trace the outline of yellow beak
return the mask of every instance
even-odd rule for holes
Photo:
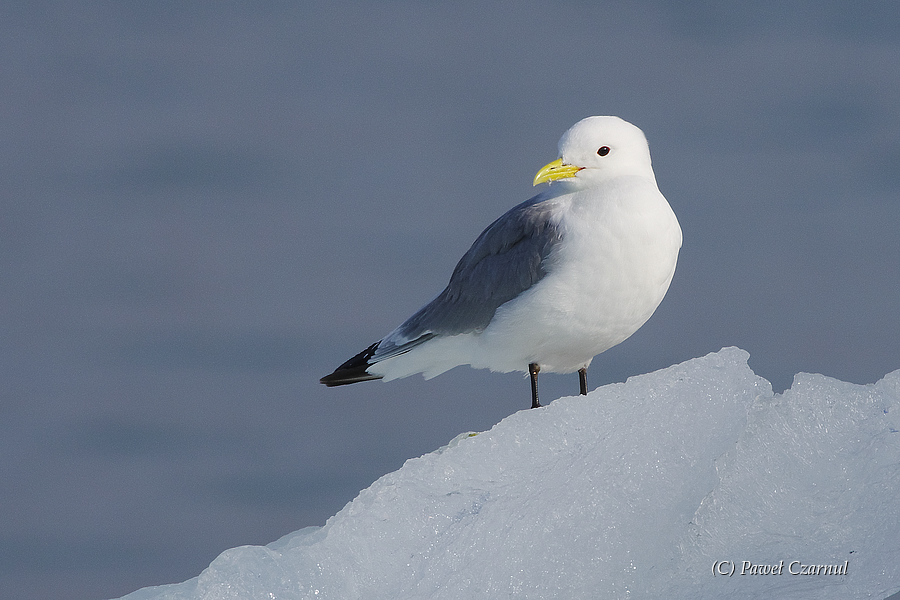
[[[573,177],[579,171],[584,167],[579,166],[564,164],[561,158],[548,164],[539,170],[534,179],[533,185],[535,186],[543,182],[548,182],[561,179]]]

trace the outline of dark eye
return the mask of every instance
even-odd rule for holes
[[[605,156],[610,153],[610,148],[607,146],[603,146],[598,149],[597,154],[600,156]]]

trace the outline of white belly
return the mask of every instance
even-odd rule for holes
[[[478,366],[500,371],[526,370],[529,363],[538,363],[544,371],[568,373],[587,365],[594,356],[627,339],[647,321],[662,300],[672,279],[681,242],[681,231],[674,214],[662,195],[658,193],[639,203],[610,200],[601,204],[579,204],[577,195],[571,207],[562,214],[563,241],[547,262],[548,274],[534,287],[499,308],[490,325],[479,337]]]
[[[420,372],[428,379],[460,364],[504,372],[527,371],[529,363],[538,363],[543,371],[569,373],[588,365],[594,356],[625,340],[647,321],[664,297],[673,276],[682,238],[681,230],[673,212],[654,184],[648,189],[636,189],[632,181],[628,187],[607,194],[601,201],[578,192],[558,198],[560,203],[559,222],[562,240],[543,264],[547,274],[533,287],[498,308],[490,324],[482,332],[435,338],[407,353],[371,366],[369,371],[389,380]]]

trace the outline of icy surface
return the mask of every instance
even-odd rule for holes
[[[853,385],[822,376],[800,374],[786,393],[774,396],[768,382],[750,371],[744,350],[729,349],[595,390],[586,397],[561,398],[540,410],[523,410],[503,420],[488,432],[460,435],[449,444],[379,479],[321,527],[302,529],[264,547],[245,546],[223,552],[199,577],[181,584],[142,589],[125,597],[129,600],[248,599],[559,598],[886,598],[900,588],[900,370],[871,385]],[[846,574],[791,575],[803,564],[847,565]],[[746,560],[758,565],[784,564],[779,575],[740,574]]]

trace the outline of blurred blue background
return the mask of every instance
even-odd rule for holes
[[[227,547],[271,542],[287,532],[322,523],[377,477],[469,430],[483,430],[530,403],[526,378],[460,368],[427,382],[418,377],[327,390],[317,379],[388,332],[443,288],[458,258],[491,220],[531,195],[534,171],[556,157],[556,140],[571,124],[588,115],[616,114],[640,126],[649,137],[658,183],[681,221],[685,240],[673,285],[655,316],[628,341],[595,359],[589,375],[592,388],[737,344],[751,353],[750,366],[782,391],[800,370],[860,383],[872,382],[900,366],[900,5],[895,2],[695,2],[331,2],[9,2],[0,6],[0,577],[0,594],[17,599],[104,598],[193,577]],[[577,377],[543,375],[542,399],[577,393]]]

